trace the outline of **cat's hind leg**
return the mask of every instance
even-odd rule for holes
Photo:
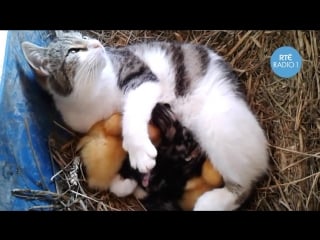
[[[257,120],[243,100],[235,98],[225,98],[221,97],[220,101],[215,101],[209,97],[207,102],[198,108],[198,113],[192,113],[198,117],[189,118],[185,121],[186,125],[195,135],[200,145],[208,155],[209,158],[223,177],[225,184],[223,188],[209,191],[200,196],[194,207],[195,210],[235,210],[241,205],[249,194],[253,185],[259,178],[265,174],[268,168],[268,160],[267,141],[263,131]]]
[[[194,210],[196,211],[207,210],[205,211],[216,210],[220,211],[231,210],[235,210],[239,208],[249,195],[251,190],[251,186],[244,187],[239,185],[227,182],[223,188],[217,188],[212,190],[205,193],[199,197],[195,204]]]

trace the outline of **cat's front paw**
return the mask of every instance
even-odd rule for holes
[[[137,186],[137,182],[135,180],[127,178],[123,178],[118,174],[112,181],[110,187],[110,192],[114,193],[116,196],[121,197],[125,197],[133,193]]]
[[[157,157],[157,151],[153,144],[152,144],[150,140],[149,140],[142,144],[128,144],[128,142],[123,141],[123,148],[127,150],[129,154],[129,158],[131,167],[135,169],[137,169],[142,173],[146,173],[153,169],[156,163],[155,160],[156,155]]]

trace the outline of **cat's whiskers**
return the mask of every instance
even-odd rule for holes
[[[94,57],[90,57],[92,58],[88,58],[85,64],[80,65],[76,78],[77,78],[77,85],[81,86],[82,89],[84,87],[82,86],[90,87],[91,84],[92,86],[92,83],[97,76],[98,71],[97,66],[96,59],[95,61]]]

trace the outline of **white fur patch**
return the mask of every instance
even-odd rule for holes
[[[146,173],[152,169],[155,165],[155,158],[157,154],[157,150],[151,142],[148,135],[147,126],[150,119],[152,110],[158,100],[160,93],[160,88],[159,83],[147,82],[137,88],[128,92],[125,101],[123,116],[123,147],[129,154],[130,163],[133,168],[138,169],[142,173]]]
[[[65,97],[54,95],[53,96],[55,100],[57,108],[61,113],[66,124],[74,130],[83,133],[87,132],[92,125],[100,120],[107,118],[116,112],[120,112],[122,109],[122,93],[117,87],[117,80],[114,73],[110,63],[108,59],[106,59],[107,65],[102,71],[92,75],[80,74],[79,78],[75,80],[74,91],[69,96]]]
[[[112,181],[110,187],[110,192],[114,193],[116,196],[120,197],[124,197],[129,195],[133,193],[137,186],[137,182],[135,180],[131,179],[125,179],[123,178],[119,175],[117,175]]]
[[[237,209],[240,206],[236,204],[235,203],[237,199],[237,195],[232,193],[228,189],[224,188],[219,188],[221,189],[215,189],[205,193],[201,196],[199,198],[196,202],[194,208],[195,211],[229,211]]]

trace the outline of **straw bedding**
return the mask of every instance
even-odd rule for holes
[[[113,46],[120,46],[148,40],[171,40],[203,44],[213,49],[231,63],[244,86],[247,96],[247,100],[265,131],[269,144],[269,150],[271,167],[266,176],[258,183],[254,192],[242,208],[242,210],[320,210],[320,76],[319,58],[320,50],[318,43],[320,36],[320,31],[195,31],[137,31],[85,31],[90,35],[99,39],[106,44]],[[59,193],[54,195],[54,209],[71,210],[144,210],[142,204],[133,197],[124,198],[120,199],[109,193],[91,191],[87,188],[81,162],[76,158],[75,147],[78,136],[70,134],[72,140],[62,141],[52,134],[49,139],[50,150],[53,160],[58,163],[60,171],[53,177],[57,182]],[[301,71],[294,77],[287,79],[277,77],[270,68],[270,57],[275,49],[282,46],[292,46],[298,50],[303,60]]]

